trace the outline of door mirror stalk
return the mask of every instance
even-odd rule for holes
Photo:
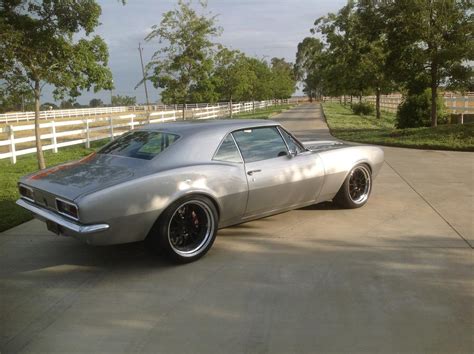
[[[293,157],[297,156],[297,150],[295,149],[290,149],[289,152],[288,158],[289,156],[289,158],[293,158]]]

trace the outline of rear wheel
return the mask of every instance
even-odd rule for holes
[[[187,263],[192,262],[204,256],[211,247],[216,237],[218,222],[218,213],[213,203],[208,198],[201,196],[189,196],[175,202],[165,210],[153,227],[148,237],[151,245],[155,250],[162,252],[171,260],[180,263]]]
[[[349,173],[340,189],[334,198],[334,202],[341,207],[350,209],[354,208],[358,208],[366,204],[371,192],[372,184],[372,179],[371,172],[368,166],[364,164],[358,164]]]

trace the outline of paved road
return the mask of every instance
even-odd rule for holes
[[[51,236],[39,222],[29,222],[0,235],[0,351],[4,353],[25,352],[110,352],[215,353],[219,352],[272,353],[316,352],[353,353],[406,352],[472,353],[474,328],[473,309],[473,253],[467,242],[473,243],[473,185],[472,154],[386,148],[387,162],[375,183],[372,198],[364,208],[349,211],[336,209],[329,203],[286,213],[219,231],[217,242],[208,255],[197,263],[177,267],[168,265],[148,255],[140,244],[95,248],[82,245],[73,240]],[[278,116],[283,124],[303,138],[329,137],[316,105],[305,105]]]

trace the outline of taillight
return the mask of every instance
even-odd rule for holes
[[[77,220],[79,219],[78,210],[77,206],[74,204],[61,199],[56,199],[56,205],[58,212],[64,215],[74,219]]]
[[[33,190],[30,188],[23,185],[19,185],[19,192],[22,198],[24,198],[32,202],[34,202],[34,197]]]

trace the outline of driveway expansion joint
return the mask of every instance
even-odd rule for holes
[[[452,230],[466,243],[468,247],[472,249],[474,248],[464,236],[440,213],[422,194],[416,190],[412,184],[404,177],[389,163],[387,159],[384,160],[385,164],[387,164],[415,193],[434,211]]]

